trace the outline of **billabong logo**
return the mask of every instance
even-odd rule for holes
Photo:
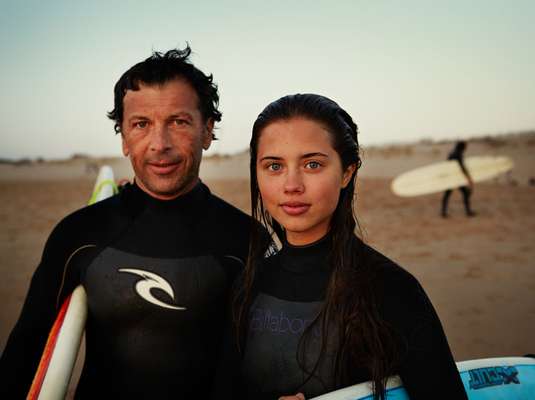
[[[162,290],[170,296],[173,301],[175,300],[174,296],[174,292],[170,284],[162,277],[154,273],[142,270],[122,268],[117,271],[129,273],[145,278],[136,283],[135,288],[137,294],[145,300],[155,305],[166,308],[177,310],[186,310],[186,308],[166,303],[154,297],[151,292],[151,289],[158,289]]]

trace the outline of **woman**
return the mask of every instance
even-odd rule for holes
[[[356,175],[361,163],[357,137],[358,129],[350,116],[334,102],[325,97],[311,94],[299,94],[284,97],[268,105],[255,121],[250,147],[251,196],[253,216],[273,232],[283,245],[279,253],[267,252],[261,229],[252,237],[248,265],[238,286],[233,311],[236,330],[236,340],[241,366],[234,382],[241,397],[249,399],[272,399],[297,393],[308,398],[372,379],[376,399],[383,395],[387,376],[399,374],[412,400],[437,398],[436,388],[440,385],[440,396],[450,399],[462,399],[466,396],[438,317],[423,290],[414,277],[391,261],[362,242],[354,233],[356,225],[353,209]]]

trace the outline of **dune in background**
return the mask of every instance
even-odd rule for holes
[[[476,185],[472,204],[478,215],[474,218],[465,218],[460,195],[456,190],[450,200],[450,218],[446,220],[439,217],[441,193],[413,198],[400,198],[391,193],[389,186],[393,177],[410,169],[445,159],[452,146],[452,142],[434,143],[430,142],[363,148],[363,163],[357,186],[356,209],[364,240],[404,267],[417,277],[433,302],[442,322],[456,360],[535,353],[533,334],[535,328],[535,186],[530,185],[530,178],[535,178],[535,132],[477,139],[469,142],[466,155],[507,155],[515,161],[515,168],[509,175]],[[2,350],[20,311],[32,275],[39,261],[45,241],[53,227],[62,217],[84,205],[89,198],[99,165],[108,164],[113,167],[117,178],[129,179],[133,176],[127,159],[102,159],[77,156],[69,160],[5,162],[0,163],[0,268],[3,277],[0,292],[3,305],[0,310],[0,348]],[[216,194],[249,213],[248,154],[244,152],[233,156],[213,156],[203,160],[201,177]]]

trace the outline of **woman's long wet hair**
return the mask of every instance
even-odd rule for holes
[[[284,228],[265,210],[259,190],[256,171],[258,143],[264,129],[272,122],[303,118],[320,123],[330,134],[333,147],[338,154],[344,171],[351,165],[357,166],[349,184],[341,190],[339,200],[330,222],[331,253],[329,257],[331,273],[322,309],[313,324],[305,331],[299,345],[298,358],[301,366],[312,378],[325,354],[327,341],[334,337],[337,348],[334,364],[334,376],[336,388],[356,384],[357,377],[363,373],[369,375],[374,384],[375,399],[384,398],[386,378],[394,372],[396,357],[394,339],[389,328],[380,317],[372,283],[375,272],[359,259],[363,242],[355,236],[357,221],[354,213],[355,179],[361,163],[358,141],[358,128],[349,114],[333,101],[323,96],[312,94],[296,94],[283,97],[267,106],[258,117],[253,126],[250,148],[250,183],[252,214],[255,221],[259,221],[284,242]],[[233,314],[237,329],[237,338],[242,350],[246,337],[249,310],[255,294],[255,284],[259,266],[266,251],[265,235],[258,223],[254,225],[245,272],[234,302]],[[313,368],[305,368],[303,359],[307,340],[311,333],[312,325],[319,326],[322,340],[320,355]]]

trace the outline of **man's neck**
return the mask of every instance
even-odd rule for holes
[[[151,197],[157,200],[164,201],[170,201],[178,198],[185,195],[190,192],[198,185],[200,181],[199,177],[191,182],[185,187],[178,191],[174,193],[158,193],[150,190],[138,179],[134,178],[134,184],[138,186],[141,190]]]

